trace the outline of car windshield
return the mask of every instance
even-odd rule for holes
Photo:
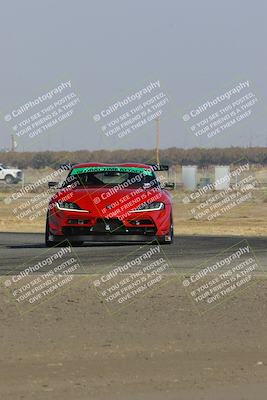
[[[148,168],[128,167],[114,167],[109,166],[105,167],[94,167],[74,168],[70,173],[67,180],[76,181],[79,186],[94,187],[111,187],[119,185],[123,185],[124,188],[131,187],[142,187],[146,186],[149,187],[158,185],[158,181],[152,169]],[[67,182],[63,185],[66,186]]]

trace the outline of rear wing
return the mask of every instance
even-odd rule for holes
[[[154,171],[169,171],[169,167],[168,165],[158,164],[147,164],[152,167]]]

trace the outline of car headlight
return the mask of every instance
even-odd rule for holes
[[[60,210],[71,211],[88,212],[90,212],[89,211],[81,209],[76,203],[63,201],[58,201],[56,204],[58,209]]]
[[[161,210],[165,208],[165,204],[162,202],[152,202],[148,203],[144,203],[141,205],[136,209],[129,212],[135,212],[152,211],[156,211]]]

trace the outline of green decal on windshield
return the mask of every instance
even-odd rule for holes
[[[71,175],[75,175],[80,174],[94,172],[92,173],[103,172],[108,172],[110,171],[115,172],[130,173],[134,173],[152,176],[153,174],[152,170],[150,169],[141,168],[133,167],[121,167],[106,166],[102,167],[93,167],[75,168],[71,171]]]

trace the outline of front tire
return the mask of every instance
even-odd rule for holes
[[[48,216],[46,220],[45,239],[45,246],[48,247],[53,247],[55,244],[55,242],[50,240],[49,241],[50,231],[49,227]]]
[[[59,246],[59,245],[63,247],[68,245],[68,242],[74,247],[78,247],[82,246],[84,242],[82,241],[68,241],[63,242],[65,244],[59,243],[57,242],[49,239],[50,233],[48,217],[47,217],[46,221],[45,238],[45,246],[48,247],[55,247]],[[63,240],[64,241],[64,237]]]
[[[169,245],[173,243],[174,236],[174,232],[173,223],[172,217],[171,216],[170,224],[170,228],[169,232],[164,238],[159,241],[160,244],[165,245]]]

